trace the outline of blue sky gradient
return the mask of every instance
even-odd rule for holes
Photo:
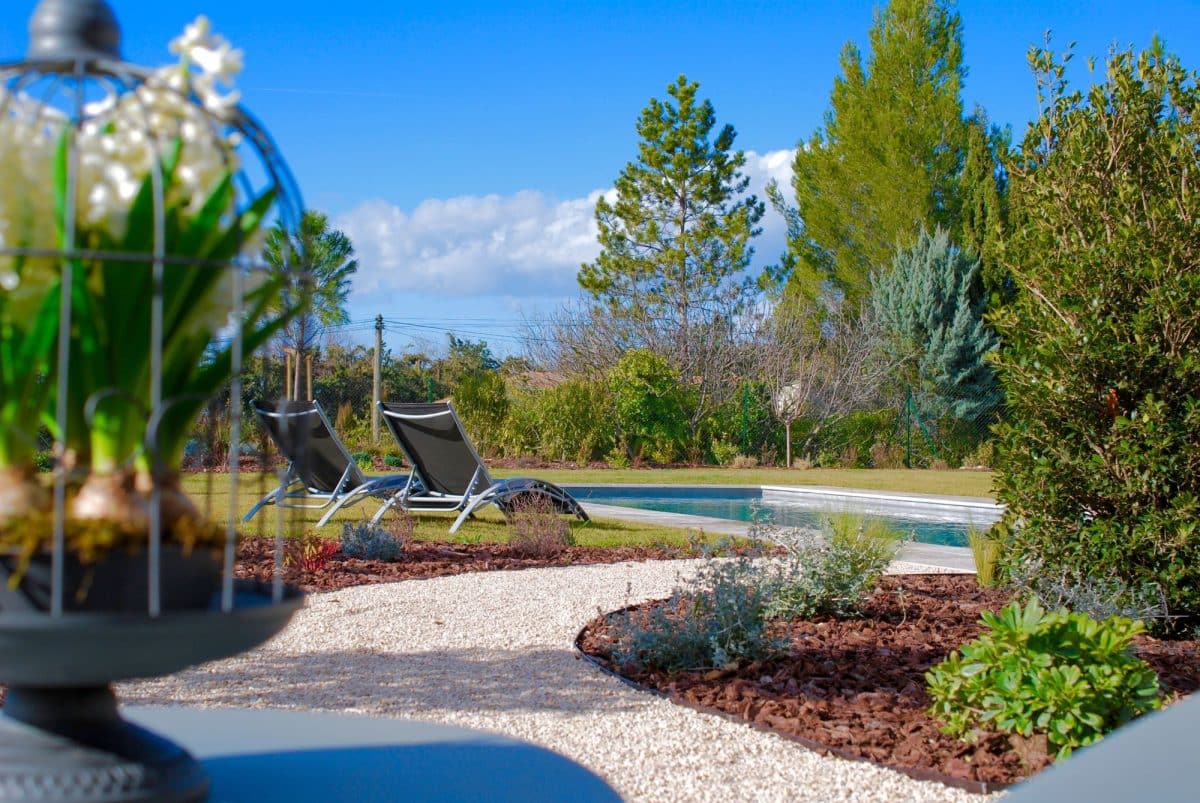
[[[389,330],[389,345],[401,350],[409,334],[425,330],[435,346],[445,340],[438,329],[488,336],[499,353],[517,350],[513,321],[571,298],[578,262],[588,258],[589,207],[636,152],[635,116],[681,72],[698,81],[719,116],[738,130],[737,145],[759,158],[753,178],[786,177],[786,152],[820,126],[844,42],[865,43],[875,2],[438,3],[193,0],[110,0],[123,26],[126,59],[152,65],[170,60],[165,44],[201,12],[245,55],[246,69],[239,82],[244,102],[272,131],[300,183],[309,206],[326,211],[355,238],[363,265],[350,312],[356,321],[383,314],[429,327]],[[1085,55],[1104,56],[1111,44],[1146,46],[1157,32],[1190,69],[1200,69],[1200,2],[963,2],[966,106],[983,105],[994,122],[1012,125],[1017,140],[1036,111],[1035,89],[1024,57],[1050,28],[1056,50],[1077,41],[1074,81],[1086,81]],[[34,3],[11,0],[0,5],[0,55],[20,59],[26,44],[25,26]],[[769,218],[756,263],[775,260],[783,239],[776,220]]]

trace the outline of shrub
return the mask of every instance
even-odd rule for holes
[[[614,448],[613,401],[606,384],[573,377],[541,393],[538,398],[537,417],[540,437],[539,450],[548,459],[569,460],[585,463],[604,455]]]
[[[296,567],[307,572],[316,572],[325,568],[332,557],[340,550],[339,542],[329,539],[321,538],[312,534],[308,534],[287,543],[284,556],[286,565]]]
[[[345,556],[369,560],[394,561],[400,558],[404,550],[404,543],[392,532],[382,527],[365,522],[353,523],[348,522],[343,525],[341,540],[341,550]]]
[[[373,457],[370,451],[355,451],[351,455],[360,468],[369,469],[373,466]]]
[[[698,434],[698,442],[708,444],[709,456],[715,464],[726,465],[739,453],[759,457],[761,463],[767,463],[767,456],[782,450],[784,433],[775,418],[772,407],[773,394],[771,386],[766,383],[747,381],[729,389],[729,398],[717,407],[701,424]]]
[[[734,559],[709,558],[689,584],[675,589],[670,598],[647,609],[638,609],[615,614],[611,622],[616,642],[613,652],[614,660],[620,665],[654,667],[671,672],[712,667],[725,668],[761,659],[781,648],[782,644],[767,636],[765,615],[773,585],[766,570],[745,557]]]
[[[740,458],[738,445],[723,439],[713,440],[710,446],[710,452],[715,463],[719,465],[729,465],[734,463]]]
[[[978,445],[962,462],[962,467],[967,468],[991,468],[994,463],[994,453],[995,449],[993,440],[985,440]]]
[[[1004,266],[1012,273],[1019,294],[994,319],[1003,341],[997,366],[1007,394],[1009,422],[999,424],[996,488],[1013,524],[1004,560],[1016,564],[1036,559],[1051,573],[1112,577],[1134,588],[1153,582],[1162,588],[1172,613],[1200,617],[1200,294],[1200,226],[1196,225],[1200,186],[1194,179],[1195,155],[1200,146],[1200,92],[1196,78],[1156,44],[1145,52],[1120,51],[1109,55],[1106,79],[1084,92],[1067,90],[1064,63],[1043,50],[1033,53],[1043,99],[1041,118],[1031,125],[1019,154],[1010,165],[1010,198],[1021,219],[1003,250]]]
[[[483,370],[463,376],[452,392],[452,401],[473,441],[484,455],[495,454],[499,448],[509,407],[506,387],[503,378],[495,370]]]
[[[751,537],[780,543],[787,552],[786,567],[767,607],[770,617],[805,618],[822,615],[847,616],[857,614],[862,598],[874,589],[883,573],[894,558],[903,537],[881,520],[850,514],[834,514],[823,519],[824,532],[782,527],[760,523],[753,524],[750,529]]]
[[[335,429],[349,450],[354,454],[364,454],[371,458],[378,450],[372,438],[369,415],[363,416],[350,416],[345,419],[344,423],[336,424]]]
[[[385,454],[383,460],[384,464],[389,467],[401,467],[405,465],[404,458],[397,454],[389,452],[390,453]]]
[[[543,394],[535,390],[510,386],[507,390],[508,400],[505,417],[495,440],[502,452],[509,457],[520,457],[536,455],[539,450],[539,430],[541,425],[538,407]]]
[[[1143,629],[1140,623],[1118,616],[1102,621],[1063,610],[1048,614],[1033,599],[1024,607],[1015,601],[997,614],[985,612],[981,620],[987,631],[926,673],[929,694],[934,702],[929,714],[943,722],[945,732],[971,741],[978,730],[992,730],[1028,737],[1043,734],[1059,759],[1068,755],[1073,749],[1096,742],[1113,729],[1150,710],[1160,708],[1157,677],[1147,664],[1131,655],[1130,642]]]
[[[624,445],[631,459],[644,456],[661,463],[671,462],[682,453],[687,431],[685,388],[677,372],[660,356],[646,349],[636,349],[626,352],[608,374],[608,386],[613,398],[617,426]]]
[[[732,467],[736,469],[750,469],[758,467],[758,459],[751,456],[739,455],[732,460]]]
[[[843,417],[820,422],[802,420],[797,422],[797,435],[801,442],[801,447],[806,454],[816,455],[816,463],[823,467],[868,467],[876,444],[889,443],[894,436],[897,424],[897,410],[855,411]]]
[[[553,557],[575,543],[569,524],[556,510],[550,500],[541,494],[529,494],[513,503],[507,514],[509,544],[515,552],[526,557],[537,558]]]
[[[899,468],[904,466],[904,448],[898,444],[891,443],[877,435],[876,442],[872,445],[869,453],[871,466],[878,469]]]

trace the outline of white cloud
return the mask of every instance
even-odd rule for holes
[[[611,190],[594,190],[581,198],[557,200],[531,189],[511,195],[464,196],[447,199],[427,199],[408,212],[382,200],[367,200],[337,219],[335,225],[352,237],[361,265],[355,279],[353,301],[368,302],[397,293],[421,293],[425,295],[511,297],[568,297],[577,293],[576,275],[581,264],[595,258],[599,251],[593,212],[597,199]],[[782,150],[761,154],[747,151],[745,173],[751,177],[751,190],[763,200],[766,181],[776,179],[786,188],[791,174],[792,151]],[[776,260],[784,244],[783,225],[778,215],[768,207],[763,235],[756,240],[756,265]]]

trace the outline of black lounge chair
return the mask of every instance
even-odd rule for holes
[[[411,475],[401,474],[369,479],[364,475],[330,424],[317,401],[281,401],[272,403],[251,402],[258,418],[290,465],[279,487],[262,498],[242,519],[247,523],[264,506],[274,504],[287,508],[318,510],[330,508],[318,522],[317,527],[324,526],[337,511],[370,497],[384,498],[410,485]],[[380,515],[371,521],[378,522]]]
[[[387,426],[413,468],[408,484],[389,499],[376,515],[376,521],[392,506],[413,510],[461,511],[449,532],[454,533],[474,511],[488,504],[495,504],[507,515],[528,500],[540,499],[548,501],[558,512],[574,515],[584,521],[590,520],[582,506],[562,488],[549,482],[532,478],[493,480],[465,432],[450,402],[404,404],[380,402],[379,409]]]

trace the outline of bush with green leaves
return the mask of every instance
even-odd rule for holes
[[[765,612],[771,617],[800,618],[828,615],[842,617],[855,615],[866,595],[872,591],[895,556],[904,536],[879,519],[853,514],[834,514],[823,518],[823,531],[779,527],[759,522],[750,528],[750,537],[781,544],[787,552],[786,567],[775,584]]]
[[[608,372],[608,386],[613,398],[616,423],[621,441],[631,459],[643,457],[659,463],[670,463],[683,454],[687,438],[687,393],[678,373],[663,357],[645,349],[634,349],[625,353]]]
[[[573,460],[582,464],[601,458],[614,447],[613,398],[606,383],[579,378],[572,378],[539,393],[538,406],[539,450],[544,458],[556,460]]]
[[[893,409],[856,411],[846,415],[820,421],[804,419],[798,420],[794,426],[794,436],[800,445],[798,451],[818,457],[816,463],[823,467],[839,466],[861,468],[871,467],[872,456],[881,444],[888,445],[895,443],[900,436],[897,431],[897,410]]]
[[[352,523],[348,522],[343,525],[341,540],[341,551],[345,556],[369,560],[390,561],[398,560],[403,554],[404,544],[394,533],[383,527],[365,522]]]
[[[713,667],[724,668],[761,659],[782,648],[782,644],[768,636],[766,610],[771,599],[774,585],[771,571],[747,557],[720,559],[710,557],[689,583],[674,590],[670,598],[662,603],[614,614],[611,630],[616,639],[612,654],[617,665],[651,667],[673,672]]]
[[[1186,70],[1156,42],[1146,52],[1118,51],[1108,56],[1105,78],[1084,91],[1068,91],[1064,60],[1038,49],[1030,57],[1039,79],[1042,114],[1030,127],[1018,156],[1008,167],[1015,225],[1002,250],[1003,265],[1011,272],[1018,296],[993,319],[1004,341],[996,365],[1007,396],[1009,420],[998,426],[996,489],[1010,522],[1005,558],[1010,566],[1037,559],[1048,571],[1116,578],[1135,588],[1153,582],[1163,589],[1171,614],[1200,619],[1200,318],[1200,181],[1195,181],[1196,155],[1200,150],[1200,90],[1195,72]]]
[[[506,386],[500,374],[493,370],[483,370],[462,377],[452,393],[452,401],[475,445],[485,455],[494,454],[499,448],[505,419],[508,413],[509,406]]]
[[[538,408],[542,397],[542,392],[534,389],[523,387],[510,382],[507,391],[507,401],[505,415],[500,429],[495,436],[495,442],[502,453],[508,457],[519,457],[539,455],[539,431],[541,422]]]
[[[944,732],[971,741],[979,731],[996,731],[1028,737],[1043,734],[1058,759],[1069,755],[1073,749],[1091,744],[1137,716],[1160,707],[1158,678],[1146,663],[1132,654],[1131,640],[1144,630],[1142,623],[1119,616],[1100,621],[1064,610],[1048,613],[1033,599],[1024,606],[1015,601],[998,613],[984,612],[981,623],[988,630],[926,673],[927,689],[934,702],[929,714],[944,723]]]
[[[756,456],[765,463],[774,461],[783,450],[783,431],[773,416],[771,387],[766,383],[745,381],[736,386],[736,390],[701,423],[699,434],[700,442],[706,445],[707,454],[702,456],[719,465],[727,465],[736,455]]]

